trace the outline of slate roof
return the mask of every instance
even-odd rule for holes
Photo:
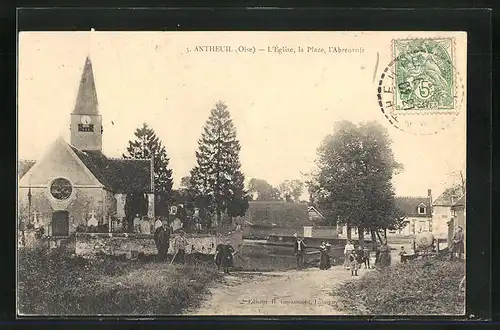
[[[18,163],[18,177],[19,179],[23,177],[31,168],[36,162],[37,161],[31,160],[19,160]]]
[[[461,195],[463,196],[455,202],[452,206],[452,208],[458,207],[465,206],[465,197],[466,199],[465,195]]]
[[[87,57],[82,73],[81,79],[78,92],[74,110],[73,110],[72,114],[81,115],[99,115],[98,106],[98,102],[94,78],[91,60]]]
[[[314,206],[308,206],[308,212],[311,212],[317,214],[317,216],[323,219],[325,219],[321,212],[317,210]]]
[[[150,160],[128,159],[123,159],[107,158],[101,151],[82,151],[70,145],[70,147],[97,179],[108,189],[116,193],[131,193],[136,192],[143,193],[151,191],[151,165]]]
[[[247,224],[263,226],[271,226],[295,228],[304,226],[313,225],[309,218],[307,205],[302,203],[296,203],[281,201],[249,201],[249,208],[243,218]]]
[[[455,188],[449,188],[444,191],[434,202],[433,205],[440,206],[452,206],[453,203],[459,198],[463,195],[461,190],[459,186]]]
[[[395,197],[396,207],[408,217],[431,217],[432,215],[431,205],[431,201],[429,197],[417,197],[406,196],[402,197]],[[420,204],[424,204],[426,208],[426,214],[418,214],[418,208]]]

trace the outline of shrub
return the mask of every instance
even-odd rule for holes
[[[465,294],[459,290],[459,284],[465,273],[464,263],[439,260],[416,260],[411,262],[392,266],[379,272],[372,272],[357,281],[348,282],[336,289],[333,294],[341,296],[343,306],[357,313],[376,315],[418,315],[447,314],[460,315],[465,312]]]
[[[132,314],[136,315],[159,314],[178,314],[188,307],[197,305],[200,300],[200,296],[206,292],[206,287],[213,281],[221,276],[212,263],[197,259],[195,265],[171,266],[164,263],[154,263],[144,259],[132,261],[106,256],[87,258],[77,256],[63,248],[51,250],[47,248],[20,248],[18,255],[18,273],[19,311],[24,314],[63,315],[106,314]]]

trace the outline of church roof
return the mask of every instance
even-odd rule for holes
[[[18,165],[18,177],[21,178],[27,173],[36,162],[37,161],[31,160],[19,160]]]
[[[94,78],[91,60],[87,57],[82,73],[80,84],[74,110],[72,114],[81,115],[99,115],[98,104],[97,95]]]
[[[107,188],[116,193],[131,193],[136,192],[143,193],[151,191],[151,164],[150,160],[128,159],[123,159],[107,158],[101,151],[82,151],[70,145],[71,148],[84,164],[101,183]]]

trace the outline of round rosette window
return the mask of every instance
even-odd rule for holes
[[[52,196],[56,199],[60,200],[64,200],[68,199],[71,195],[73,188],[70,182],[66,179],[62,178],[58,178],[53,181],[50,188],[50,192]]]

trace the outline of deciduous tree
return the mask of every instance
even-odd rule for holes
[[[376,122],[370,122],[357,125],[343,120],[336,125],[334,134],[326,136],[318,150],[317,165],[318,169],[309,185],[309,192],[316,198],[323,208],[328,208],[338,216],[340,224],[345,224],[349,227],[357,228],[360,235],[360,245],[364,244],[364,229],[399,229],[403,224],[403,216],[396,207],[392,182],[393,175],[403,167],[395,161],[391,147],[391,142],[386,129]]]
[[[262,179],[252,178],[249,183],[249,187],[248,190],[249,194],[255,195],[255,200],[261,200],[274,201],[281,200],[280,193],[278,189],[274,187],[265,180]]]
[[[301,181],[296,179],[294,180],[286,180],[282,183],[280,184],[278,188],[283,199],[291,198],[293,201],[297,202],[299,201],[304,189],[304,183]]]

